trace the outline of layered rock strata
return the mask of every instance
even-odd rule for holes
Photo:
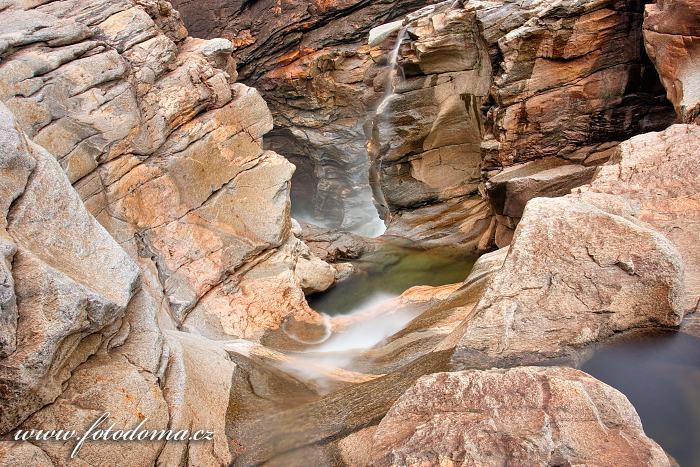
[[[536,196],[559,196],[590,180],[592,167],[606,161],[615,145],[637,133],[664,128],[675,119],[654,70],[645,56],[641,37],[642,11],[637,2],[604,2],[568,1],[551,8],[548,2],[497,2],[448,2],[435,6],[432,12],[418,12],[405,19],[407,36],[399,50],[398,66],[400,79],[394,79],[393,92],[378,109],[370,147],[388,210],[394,215],[388,233],[415,235],[412,218],[426,211],[425,205],[451,205],[464,218],[442,228],[433,229],[417,239],[445,236],[448,241],[472,228],[471,245],[476,246],[484,233],[501,246],[508,244],[526,202]],[[496,223],[490,223],[460,204],[480,195],[488,198]]]
[[[203,38],[222,34],[232,39],[243,78],[261,89],[274,114],[275,126],[268,144],[300,167],[292,184],[296,214],[331,228],[355,228],[377,224],[366,179],[369,169],[375,202],[384,220],[390,221],[388,234],[412,239],[429,245],[457,245],[471,251],[508,243],[521,214],[507,216],[490,199],[486,183],[504,168],[540,159],[567,166],[554,175],[532,173],[536,187],[531,196],[558,196],[566,189],[588,182],[589,168],[605,161],[616,144],[637,133],[664,128],[675,119],[655,71],[644,52],[641,35],[643,12],[638,2],[568,1],[553,9],[545,1],[524,4],[503,0],[496,2],[446,2],[400,17],[422,2],[361,2],[317,4],[302,8],[297,4],[213,2],[210,10],[194,8],[191,2],[175,2],[189,22]],[[370,27],[397,16],[398,20],[373,29],[365,43]],[[397,52],[396,71],[389,66],[393,48]],[[365,144],[367,138],[372,167],[368,166]],[[555,176],[551,186],[539,179]]]
[[[9,29],[3,41],[0,94],[28,137],[55,156],[92,214],[133,257],[149,258],[155,263],[172,319],[181,326],[193,311],[193,319],[206,320],[216,332],[241,337],[257,337],[267,328],[277,328],[285,314],[294,314],[300,319],[315,319],[300,290],[328,287],[328,280],[302,277],[306,273],[333,276],[331,267],[307,268],[297,262],[312,261],[309,251],[291,235],[289,189],[294,167],[279,155],[262,149],[262,135],[272,128],[272,116],[256,90],[236,83],[236,70],[230,55],[233,45],[225,39],[207,40],[188,38],[177,14],[167,2],[46,3],[31,9],[15,2],[0,13]],[[232,303],[259,303],[254,314]],[[283,298],[278,302],[261,303],[273,291]]]
[[[275,128],[266,139],[270,148],[281,153],[299,167],[294,178],[292,195],[294,202],[295,216],[332,228],[343,228],[367,235],[376,235],[383,230],[374,205],[368,181],[369,163],[365,148],[366,137],[363,128],[367,115],[367,108],[373,107],[382,90],[377,93],[366,86],[368,70],[375,68],[365,42],[368,32],[374,25],[389,21],[429,3],[425,0],[397,1],[393,0],[316,1],[312,2],[267,0],[255,2],[212,0],[205,4],[184,0],[177,0],[172,3],[182,13],[191,34],[198,37],[225,37],[232,41],[242,81],[261,90],[275,117]]]
[[[238,369],[222,346],[201,336],[260,339],[269,330],[278,330],[286,318],[317,323],[321,318],[308,307],[303,292],[323,290],[333,283],[335,270],[312,254],[291,232],[289,189],[294,166],[280,156],[262,148],[262,135],[272,128],[272,117],[256,90],[237,83],[229,41],[191,39],[168,2],[127,0],[118,2],[5,2],[0,8],[0,101],[0,252],[0,433],[6,437],[13,429],[84,429],[106,411],[114,425],[128,430],[148,418],[145,429],[212,429],[213,443],[95,443],[83,448],[74,462],[83,465],[181,463],[227,466],[233,459],[225,429],[233,376]],[[3,443],[0,463],[18,465],[30,459],[44,465],[65,465],[75,442]],[[178,332],[177,328],[195,331],[197,335]]]
[[[662,0],[646,6],[646,16],[644,22],[644,39],[647,52],[653,61],[666,88],[669,99],[674,105],[683,122],[700,124],[700,3],[696,0],[681,0],[675,1]]]

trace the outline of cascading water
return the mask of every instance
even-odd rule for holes
[[[383,99],[378,106],[375,113],[379,115],[384,113],[387,104],[393,95],[395,87],[394,82],[397,72],[402,73],[402,70],[397,66],[401,46],[408,34],[408,27],[404,26],[399,31],[396,42],[392,50],[388,61],[389,73],[386,81],[384,98]]]

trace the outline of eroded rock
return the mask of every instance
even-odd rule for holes
[[[644,22],[644,38],[646,48],[658,71],[667,92],[668,98],[674,105],[679,116],[683,122],[700,124],[700,3],[696,0],[662,0],[646,6],[646,16]]]
[[[650,326],[678,327],[684,315],[683,300],[683,262],[674,245],[664,236],[641,222],[611,214],[577,199],[565,198],[536,198],[528,203],[503,266],[496,275],[477,306],[473,316],[467,319],[463,336],[453,356],[454,363],[459,367],[484,367],[530,363],[556,357],[572,357],[577,349],[627,329]]]
[[[623,394],[586,374],[575,369],[556,367],[549,368],[524,367],[506,370],[468,371],[453,373],[438,373],[422,377],[397,400],[374,432],[371,466],[470,465],[495,465],[511,464],[534,465],[589,464],[631,466],[668,466],[672,464],[660,446],[645,435],[641,422],[634,408]]]
[[[603,166],[590,184],[574,191],[589,202],[596,197],[604,197],[600,204],[606,209],[617,209],[619,214],[636,217],[654,227],[672,241],[682,256],[685,268],[685,293],[683,306],[686,311],[697,310],[700,302],[700,253],[697,247],[700,237],[700,128],[694,125],[675,125],[662,132],[639,135],[622,144],[610,163]]]

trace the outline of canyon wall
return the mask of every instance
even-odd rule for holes
[[[217,435],[213,446],[155,443],[113,443],[109,450],[96,444],[82,451],[78,460],[88,464],[148,464],[188,458],[194,464],[228,464],[231,459],[224,424],[235,365],[221,348],[203,337],[261,339],[288,320],[318,323],[322,319],[307,304],[303,293],[325,289],[334,282],[334,269],[316,257],[292,234],[289,193],[294,166],[276,153],[263,149],[262,136],[272,128],[271,112],[257,91],[237,82],[231,41],[192,39],[168,1],[4,2],[0,7],[0,96],[1,238],[0,409],[3,435],[16,427],[57,429],[56,423],[79,429],[107,411],[116,423],[131,428],[147,417],[147,428],[212,428]],[[2,443],[2,464],[33,457],[42,463],[64,463],[70,443]]]
[[[508,244],[527,200],[539,195],[559,196],[590,179],[594,167],[606,161],[616,144],[636,134],[666,128],[676,118],[655,70],[646,55],[642,38],[643,4],[635,1],[567,1],[553,8],[548,2],[521,3],[504,0],[493,2],[442,2],[417,11],[420,2],[330,2],[300,6],[295,2],[214,2],[211,9],[198,9],[190,2],[175,3],[198,35],[231,37],[242,80],[260,88],[274,115],[275,127],[269,138],[269,145],[299,167],[292,189],[297,215],[334,228],[355,229],[363,225],[376,225],[367,177],[380,215],[389,226],[388,235],[407,238],[427,246],[449,245],[472,251]],[[389,63],[397,46],[396,64]]]
[[[404,79],[394,80],[393,93],[376,117],[372,143],[374,164],[380,167],[381,190],[393,215],[388,233],[414,237],[420,228],[418,239],[445,236],[446,242],[466,241],[455,236],[472,230],[472,243],[487,243],[476,233],[485,231],[499,247],[508,244],[527,201],[537,196],[559,196],[590,180],[595,166],[606,161],[615,145],[633,135],[665,128],[676,119],[653,67],[645,55],[641,36],[643,13],[640,2],[596,2],[566,1],[554,6],[547,2],[468,2],[442,2],[432,9],[404,20],[407,33],[399,52],[398,66]],[[435,228],[433,218],[451,216],[450,222]],[[485,199],[489,205],[477,214],[472,210]],[[489,209],[497,222],[488,225]],[[463,217],[457,221],[455,211],[460,211]]]
[[[13,429],[84,428],[107,411],[117,426],[214,430],[210,443],[91,443],[82,449],[74,465],[222,465],[294,460],[301,466],[318,461],[384,465],[414,461],[428,445],[439,462],[484,456],[485,444],[447,437],[455,426],[480,432],[487,423],[504,459],[585,462],[588,454],[615,464],[668,465],[660,446],[645,436],[634,408],[616,391],[576,370],[534,368],[438,373],[468,367],[510,366],[578,356],[590,345],[640,327],[675,328],[700,302],[698,130],[694,86],[695,30],[672,14],[678,4],[697,16],[697,1],[648,5],[644,41],[667,89],[662,89],[641,48],[642,11],[638,1],[572,0],[557,3],[500,1],[450,2],[411,13],[405,20],[369,33],[371,26],[400,17],[424,2],[232,2],[219,5],[179,4],[197,35],[222,34],[229,39],[190,38],[172,5],[160,0],[70,1],[15,0],[0,3],[0,357],[0,465],[65,465],[74,443],[10,441]],[[422,314],[386,341],[362,354],[358,371],[328,364],[314,367],[341,390],[321,397],[320,384],[287,374],[291,357],[265,346],[282,329],[325,330],[303,294],[324,290],[334,282],[335,270],[311,252],[290,217],[294,167],[271,147],[298,163],[299,177],[315,187],[309,205],[338,227],[360,228],[374,202],[390,224],[389,233],[430,245],[453,245],[472,250],[513,242],[510,247],[482,257],[464,284],[412,290],[386,309],[419,306]],[[536,454],[522,451],[532,428],[544,433]],[[685,124],[632,137],[636,133],[666,127],[675,116],[666,94]],[[258,90],[236,81],[239,75],[269,98],[277,123]],[[561,422],[556,432],[540,423],[544,416]],[[667,64],[663,50],[671,50],[679,59]],[[527,401],[509,396],[523,392],[534,395]],[[373,161],[363,154],[366,138]]]
[[[367,34],[374,25],[389,21],[427,4],[428,0],[385,0],[315,1],[311,2],[266,0],[253,2],[214,0],[205,3],[177,0],[173,4],[183,15],[191,34],[200,37],[222,37],[231,39],[242,81],[260,90],[275,117],[275,128],[266,139],[268,147],[281,153],[297,166],[292,191],[294,216],[334,228],[341,228],[373,236],[384,230],[377,215],[368,181],[369,162],[366,153],[366,136],[363,128],[368,110],[374,108],[384,89],[373,90],[372,80],[376,70],[373,59],[382,58],[372,54],[366,44]]]

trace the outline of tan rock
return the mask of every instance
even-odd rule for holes
[[[18,3],[0,12],[0,21],[9,25],[0,68],[0,97],[14,113],[21,129],[56,157],[92,214],[132,256],[152,257],[158,267],[157,277],[169,303],[168,312],[180,324],[199,300],[250,262],[257,264],[289,239],[289,183],[294,167],[276,154],[262,149],[262,135],[272,129],[272,116],[257,90],[236,83],[236,66],[230,55],[234,45],[226,39],[205,40],[185,37],[179,16],[166,1],[101,2],[46,3],[32,6]],[[287,305],[283,299],[272,313],[285,314]],[[328,268],[310,257],[317,270]],[[8,323],[13,315],[8,301]],[[308,288],[326,286],[323,281]]]
[[[505,262],[480,300],[473,315],[467,319],[463,335],[452,360],[459,367],[486,367],[534,362],[554,357],[572,357],[578,348],[628,329],[649,326],[679,326],[683,317],[683,263],[677,250],[667,238],[642,223],[610,214],[582,201],[571,198],[536,198],[528,203]]]
[[[94,352],[118,330],[119,323],[138,284],[138,267],[87,211],[55,159],[42,148],[26,139],[18,130],[6,107],[0,105],[4,150],[1,157],[10,177],[3,177],[3,187],[15,201],[3,211],[3,243],[6,252],[14,253],[10,269],[15,286],[3,292],[2,333],[8,349],[16,341],[16,349],[0,361],[0,378],[3,388],[0,406],[3,414],[0,432],[5,432],[59,395],[72,370]],[[31,175],[26,172],[25,168],[31,168]]]
[[[111,358],[100,356],[93,358],[75,371],[63,393],[54,403],[34,414],[21,425],[23,429],[48,430],[62,428],[67,429],[86,430],[105,413],[110,413],[109,418],[101,428],[105,429],[114,423],[114,430],[126,430],[136,428],[143,420],[142,430],[159,430],[168,427],[168,409],[155,376],[141,371],[122,357]],[[50,457],[54,465],[115,465],[123,463],[127,465],[149,465],[154,464],[166,440],[150,442],[137,441],[87,440],[72,461],[70,456],[78,440],[73,439],[65,442],[52,441],[37,441],[36,445]]]
[[[634,408],[622,393],[578,370],[559,367],[523,367],[508,370],[468,371],[453,373],[438,373],[422,377],[399,398],[379,424],[374,435],[371,465],[380,466],[534,465],[561,465],[671,466],[671,462],[660,446],[645,435],[641,422]]]
[[[700,252],[697,247],[700,236],[700,127],[693,125],[675,125],[662,132],[640,135],[623,143],[611,163],[602,167],[590,185],[577,190],[580,197],[604,196],[607,210],[613,205],[609,198],[619,198],[618,202],[633,206],[632,213],[664,234],[675,244],[682,256],[685,268],[685,296],[683,306],[686,311],[696,310],[700,302]],[[622,208],[618,209],[630,212],[630,208]]]
[[[28,442],[16,442],[5,441],[0,444],[0,464],[9,466],[14,465],[29,465],[39,467],[53,467],[54,465],[46,454],[39,448]]]
[[[158,457],[158,462],[167,465],[179,464],[185,458],[188,465],[230,465],[233,459],[229,447],[229,441],[226,435],[226,419],[233,376],[236,367],[222,346],[201,337],[186,333],[170,331],[166,334],[169,348],[168,366],[165,372],[166,383],[163,392],[169,408],[170,416],[169,428],[176,430],[188,427],[191,431],[201,430],[213,432],[213,441],[202,442],[168,443]]]

